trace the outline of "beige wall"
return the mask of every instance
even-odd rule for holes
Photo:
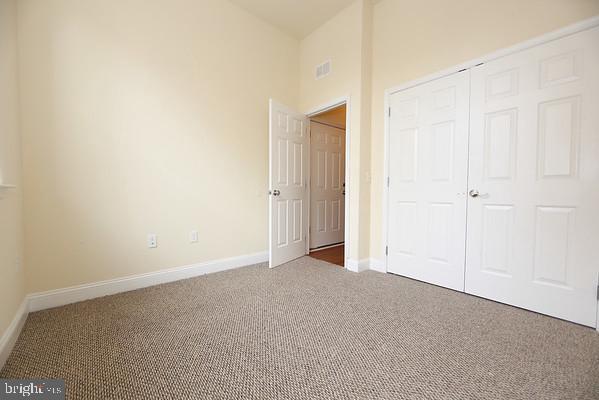
[[[533,0],[523,1],[460,0],[455,2],[384,0],[373,6],[370,0],[358,0],[300,42],[223,0],[191,0],[18,0],[19,67],[16,71],[14,1],[2,0],[2,76],[1,111],[2,171],[4,178],[18,183],[19,190],[6,194],[0,204],[1,275],[0,327],[5,326],[22,298],[23,269],[15,267],[20,254],[20,188],[24,186],[27,292],[41,291],[267,250],[267,99],[271,97],[306,112],[341,96],[350,96],[351,162],[350,258],[356,261],[381,256],[381,202],[383,174],[383,91],[388,88],[599,13],[598,0]],[[20,77],[21,130],[23,149],[23,184],[20,183],[16,72]],[[317,82],[314,78],[314,66],[331,58],[333,73]],[[158,234],[158,249],[146,248],[146,234]],[[187,238],[191,229],[200,231],[200,243],[191,245]]]
[[[364,59],[366,53],[364,39],[364,31],[371,28],[367,20],[372,5],[370,0],[358,0],[301,41],[300,46],[300,111],[309,112],[331,101],[344,96],[350,96],[350,146],[351,158],[349,167],[350,171],[349,193],[350,213],[350,244],[349,253],[350,259],[357,261],[365,256],[368,248],[369,208],[368,203],[371,190],[363,177],[368,175],[370,171],[369,152],[363,150],[369,146],[368,105],[364,108],[369,101],[368,83],[364,79],[369,61]],[[315,66],[330,59],[332,63],[332,73],[324,78],[315,80]]]
[[[18,120],[17,50],[16,0],[0,0],[0,183],[17,185],[16,189],[0,190],[0,338],[15,316],[17,310],[24,298],[25,292],[22,246],[22,215],[21,211],[22,199],[20,143]]]
[[[19,35],[23,146],[27,282],[30,293],[267,250],[268,100],[271,96],[291,106],[298,106],[299,42],[224,0],[19,0]],[[158,249],[147,249],[146,234],[158,234]],[[189,231],[199,230],[199,244],[189,244]]]
[[[383,0],[374,6],[373,31],[372,119],[372,186],[371,209],[371,257],[382,259],[382,248],[383,242],[381,228],[384,139],[384,90],[403,83],[520,42],[578,21],[599,14],[599,0],[460,0],[450,1],[428,0]]]

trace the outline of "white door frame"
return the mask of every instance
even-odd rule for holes
[[[507,47],[474,59],[399,85],[394,86],[386,89],[384,93],[384,164],[382,210],[382,253],[384,258],[383,262],[384,272],[387,272],[387,260],[386,251],[388,244],[388,198],[389,192],[388,188],[389,166],[389,141],[390,129],[389,112],[390,96],[394,93],[434,80],[453,74],[462,70],[471,68],[478,65],[524,50],[586,30],[599,26],[599,15],[588,19],[586,19],[565,27],[522,42],[513,46]],[[596,329],[599,333],[599,323]],[[599,309],[598,311],[598,322],[599,320]]]
[[[331,100],[304,113],[310,118],[316,115],[330,110],[345,104],[346,108],[345,144],[345,179],[346,185],[345,189],[346,193],[345,197],[344,230],[344,268],[348,269],[348,265],[350,244],[350,225],[349,221],[350,211],[350,195],[351,191],[350,166],[351,141],[350,126],[350,95]],[[309,254],[310,230],[308,230],[308,236],[306,254]],[[309,174],[308,192],[308,196],[310,199],[311,170]]]

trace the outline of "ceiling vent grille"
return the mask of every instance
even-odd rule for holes
[[[328,60],[323,63],[319,65],[316,66],[315,76],[316,80],[321,79],[325,77],[330,74],[331,70],[331,60]]]

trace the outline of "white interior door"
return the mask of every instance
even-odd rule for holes
[[[597,286],[599,263],[599,29],[595,28],[511,55],[473,68],[472,79],[469,188],[478,191],[481,195],[469,198],[466,278],[465,289],[470,293],[590,326],[597,325]]]
[[[389,195],[388,246],[387,271],[457,290],[463,290],[464,283],[468,133],[469,70],[458,73],[390,95],[389,145]]]
[[[344,242],[345,188],[345,130],[316,122],[311,120],[311,154],[310,227],[310,248],[316,248]]]
[[[270,99],[269,107],[269,205],[269,264],[271,268],[305,255],[308,249],[307,242],[308,216],[308,200],[309,149],[308,120],[306,116],[290,109]]]

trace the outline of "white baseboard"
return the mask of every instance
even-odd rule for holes
[[[27,299],[24,298],[13,319],[6,330],[0,338],[0,370],[3,368],[20,334],[28,314]]]
[[[369,259],[363,259],[358,261],[358,272],[362,272],[368,270],[369,268]]]
[[[368,270],[372,270],[378,272],[386,273],[386,269],[382,260],[375,259],[371,258],[368,258],[359,260],[349,259],[347,261],[347,270],[354,272],[362,272]]]
[[[376,272],[386,273],[386,267],[384,261],[379,259],[371,258],[370,257],[369,264],[369,269]]]
[[[27,296],[28,310],[32,312],[95,298],[180,280],[255,264],[268,261],[268,251],[258,253],[211,261],[152,272],[75,286],[43,292],[34,293]]]
[[[351,259],[348,258],[346,261],[346,268],[348,271],[355,272],[360,272],[359,269],[359,263],[357,260]]]
[[[368,259],[358,260],[352,259],[348,259],[346,264],[347,270],[354,272],[362,272],[366,270],[368,270]]]

